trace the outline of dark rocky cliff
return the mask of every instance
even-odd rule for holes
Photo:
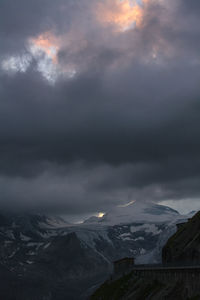
[[[163,248],[162,255],[164,265],[165,264],[188,265],[200,265],[200,212],[199,212],[186,223],[178,229],[178,231],[169,239],[167,243]]]

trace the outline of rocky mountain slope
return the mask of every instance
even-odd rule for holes
[[[171,263],[175,264],[196,265],[200,265],[200,212],[199,212],[186,223],[180,226],[179,230],[169,239],[163,250],[162,254],[163,258],[163,262],[168,264]]]

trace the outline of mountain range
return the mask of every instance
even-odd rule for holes
[[[183,222],[188,219],[191,215],[183,216],[171,208],[153,203],[144,203],[136,202],[126,206],[117,207],[105,214],[102,218],[92,217],[81,224],[70,224],[59,217],[36,214],[21,214],[1,213],[0,218],[0,276],[6,272],[4,288],[0,289],[0,296],[5,299],[27,299],[27,295],[29,300],[85,299],[107,278],[112,271],[112,262],[125,256],[135,257],[137,263],[160,263],[162,256],[162,248],[168,239],[176,230],[176,224]],[[12,280],[13,288],[9,289],[9,280]]]

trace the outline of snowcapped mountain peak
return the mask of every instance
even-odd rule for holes
[[[169,207],[151,202],[134,201],[136,202],[130,202],[130,204],[122,206],[117,206],[108,212],[101,218],[90,218],[86,223],[92,223],[97,222],[106,225],[116,225],[137,222],[148,222],[152,223],[159,222],[167,222],[179,217],[179,213],[175,210]]]

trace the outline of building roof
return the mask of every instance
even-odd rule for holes
[[[134,257],[127,257],[120,259],[113,262],[115,264],[120,263],[124,261],[134,261]]]

